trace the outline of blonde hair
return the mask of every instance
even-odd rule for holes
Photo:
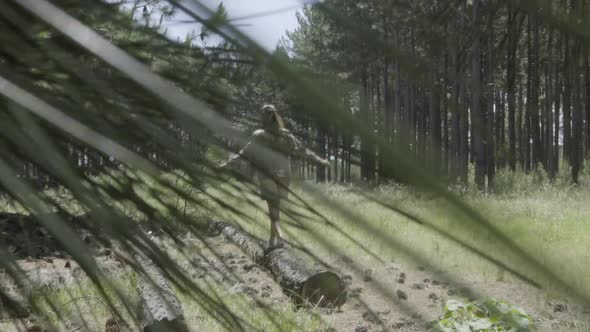
[[[261,109],[262,113],[262,124],[265,129],[276,130],[284,129],[285,127],[283,118],[279,114],[276,109],[274,105],[269,104],[265,104]]]

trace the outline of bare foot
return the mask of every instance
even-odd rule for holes
[[[284,243],[283,239],[280,237],[271,237],[271,239],[269,241],[268,247],[266,251],[266,253],[268,253],[276,249],[283,248],[285,244]]]

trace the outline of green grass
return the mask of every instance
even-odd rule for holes
[[[497,267],[424,226],[416,224],[403,216],[363,196],[370,195],[416,216],[515,268],[529,277],[539,282],[549,291],[562,292],[561,283],[539,273],[524,259],[505,247],[502,242],[484,227],[451,208],[446,200],[419,193],[402,186],[382,186],[360,194],[355,187],[336,185],[307,185],[294,187],[294,192],[301,196],[335,226],[330,226],[295,203],[286,206],[306,216],[289,217],[283,214],[283,223],[288,239],[296,242],[323,259],[331,262],[344,254],[362,267],[378,265],[380,260],[402,262],[412,265],[431,264],[432,269],[445,271],[457,279],[476,277],[482,280],[496,280],[500,272]],[[492,225],[526,253],[555,272],[557,276],[583,294],[590,295],[590,266],[580,263],[590,260],[590,190],[587,186],[571,187],[565,182],[552,185],[543,176],[500,174],[498,179],[512,184],[512,188],[501,188],[501,193],[490,195],[463,191],[462,197],[467,204],[490,221]],[[268,238],[268,220],[265,213],[265,204],[252,194],[239,197],[224,197],[223,201],[254,219],[254,223],[244,218],[238,218],[224,209],[212,209],[218,218],[236,222],[262,238]],[[327,197],[334,205],[322,201],[318,196]],[[507,273],[501,274],[510,280],[515,280]],[[508,182],[509,175],[518,181]],[[423,263],[417,263],[416,257],[423,259]],[[347,239],[343,234],[350,235],[353,239]],[[217,190],[210,189],[214,196]]]
[[[504,282],[517,282],[509,273],[502,273],[497,267],[424,226],[420,225],[366,197],[370,196],[419,217],[428,223],[446,231],[515,268],[542,283],[548,291],[548,297],[563,295],[561,285],[554,280],[535,273],[529,264],[509,250],[485,228],[453,209],[446,200],[396,185],[383,186],[363,191],[351,186],[298,183],[292,189],[317,211],[321,217],[316,216],[296,201],[284,204],[285,209],[299,215],[290,217],[283,214],[283,226],[288,240],[295,242],[330,264],[346,255],[358,269],[373,268],[385,262],[395,261],[410,266],[426,266],[434,271],[441,271],[458,280],[472,280],[496,282],[501,274]],[[590,261],[590,188],[583,185],[573,188],[565,182],[551,185],[543,176],[521,176],[505,173],[498,176],[498,194],[488,195],[465,190],[460,191],[465,202],[486,218],[503,234],[582,294],[590,294],[590,266],[584,263]],[[248,193],[240,183],[229,182],[222,186],[208,187],[205,192],[248,216],[240,217],[217,205],[205,193],[196,191],[192,194],[202,201],[207,201],[208,210],[189,206],[185,211],[183,201],[158,188],[151,188],[152,195],[160,194],[159,199],[173,204],[196,219],[216,218],[237,223],[261,238],[267,239],[269,227],[264,203],[252,193]],[[268,309],[241,295],[228,295],[226,289],[206,278],[199,281],[201,287],[217,298],[247,323],[266,331],[323,331],[331,324],[321,319],[321,313],[313,310],[295,310],[291,304],[278,304],[272,308],[280,319],[272,323],[268,318]],[[187,295],[180,295],[189,322],[197,328],[212,331],[220,330],[221,326]],[[73,298],[99,296],[90,286],[77,289],[48,290],[48,295],[58,303],[65,304]],[[104,306],[95,304],[93,313],[103,321],[110,314]],[[117,201],[116,207],[130,213],[134,210],[133,205]],[[138,188],[151,204],[162,204],[147,194],[145,188]],[[133,289],[133,280],[120,280],[125,289]],[[234,193],[233,185],[245,190],[235,195],[224,193],[226,189]],[[62,308],[67,315],[76,315],[75,307]],[[48,310],[52,322],[59,325],[59,319]],[[3,210],[20,210],[5,202]],[[65,194],[59,198],[65,205],[69,204]],[[51,193],[56,201],[59,195]],[[165,215],[168,208],[162,208]]]

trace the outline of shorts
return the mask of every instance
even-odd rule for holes
[[[269,201],[284,199],[288,198],[290,180],[289,177],[271,177],[259,175],[259,179],[260,193],[262,199]]]

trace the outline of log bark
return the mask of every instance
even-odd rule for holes
[[[345,303],[347,296],[345,284],[337,274],[310,262],[296,255],[288,248],[275,249],[265,254],[263,247],[258,241],[242,231],[230,225],[220,222],[215,222],[210,227],[211,235],[224,235],[224,237],[238,246],[255,261],[269,270],[286,293],[291,296],[297,304],[308,304],[323,307],[340,307]]]
[[[136,260],[143,270],[138,277],[138,291],[142,306],[143,312],[142,331],[146,332],[153,331],[188,331],[184,318],[182,307],[178,299],[174,293],[162,271],[154,262],[147,258],[136,255]]]
[[[265,257],[265,265],[275,277],[285,292],[292,297],[297,304],[309,304],[313,306],[326,307],[340,307],[345,303],[347,295],[344,282],[338,275],[319,266],[314,266],[300,257],[296,256],[287,248],[281,248],[269,252]]]
[[[265,253],[263,247],[259,241],[240,230],[228,224],[221,222],[213,222],[209,228],[209,236],[215,236],[222,235],[229,241],[235,244],[244,251],[245,254],[247,255],[257,263],[263,266]]]

